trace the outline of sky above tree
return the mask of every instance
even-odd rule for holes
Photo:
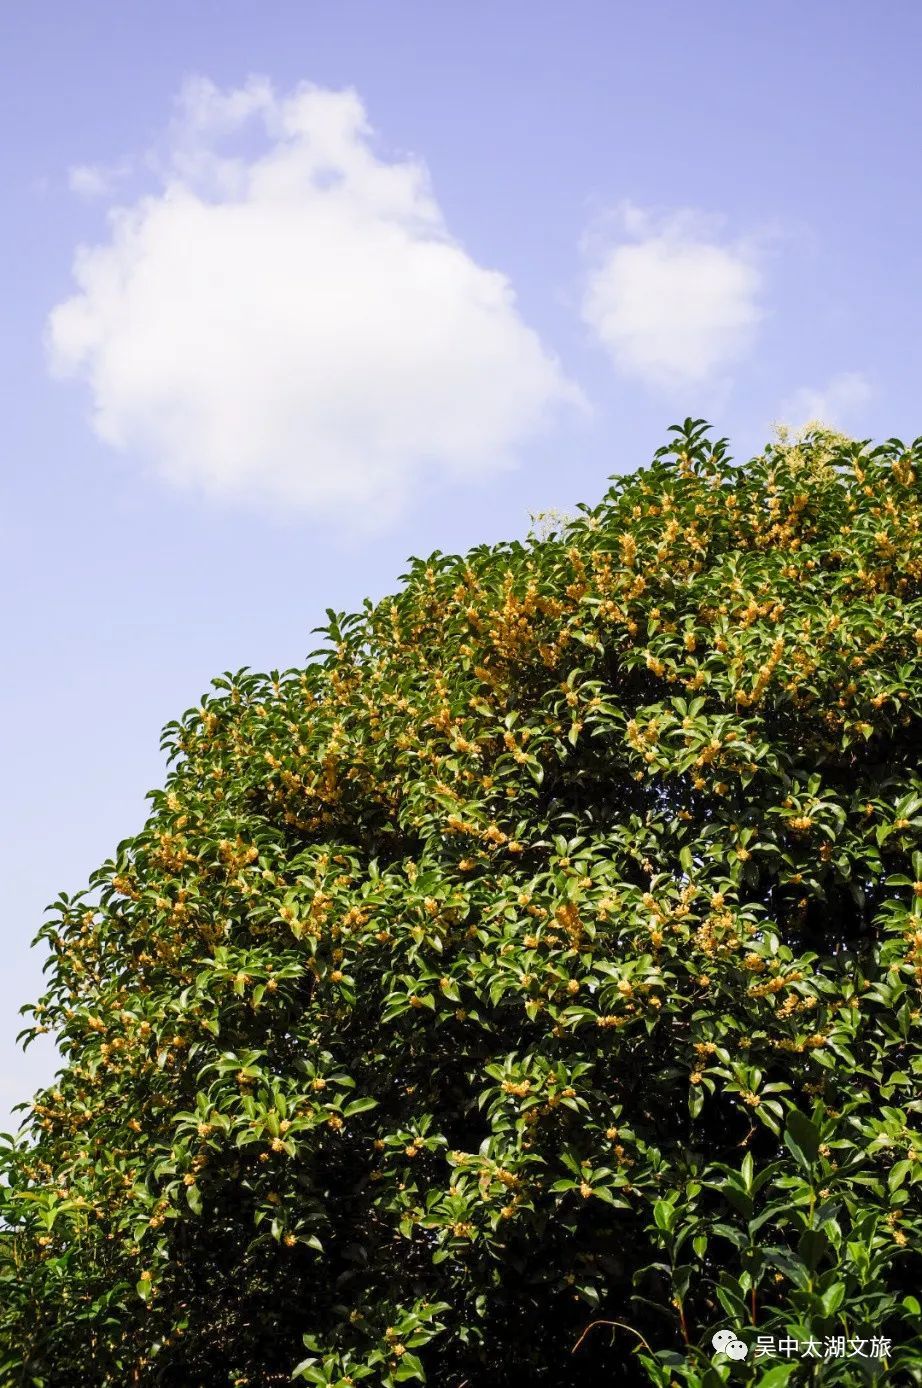
[[[73,890],[145,817],[144,792],[163,778],[158,732],[227,668],[284,668],[304,660],[326,608],[350,609],[393,588],[408,556],[525,534],[530,513],[599,498],[607,477],[648,460],[674,420],[709,417],[740,458],[756,451],[779,419],[795,425],[814,417],[861,437],[916,436],[922,350],[915,324],[922,293],[918,56],[922,19],[917,5],[676,3],[454,4],[212,0],[130,5],[7,6],[0,20],[2,138],[2,551],[5,575],[7,777],[3,808],[7,884],[0,1005],[0,1111],[27,1095],[53,1068],[52,1050],[16,1051],[17,1006],[38,993],[41,960],[28,945],[55,893]]]

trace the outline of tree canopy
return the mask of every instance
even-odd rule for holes
[[[328,619],[323,647],[295,671],[227,674],[164,735],[171,768],[143,826],[76,896],[61,896],[39,937],[49,953],[48,989],[30,1011],[30,1031],[57,1035],[63,1066],[1,1158],[0,1379],[43,1388],[313,1384],[504,1388],[527,1384],[922,1383],[919,1286],[922,1224],[922,440],[871,445],[815,427],[737,466],[701,420],[687,420],[644,469],[615,479],[602,501],[543,537],[413,560],[394,597]],[[713,1350],[712,1334],[725,1326],[750,1346],[741,1362]],[[798,1342],[798,1353],[757,1353],[757,1339]]]

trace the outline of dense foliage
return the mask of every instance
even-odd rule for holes
[[[922,1221],[922,440],[871,447],[816,428],[737,467],[700,421],[687,421],[649,467],[616,480],[601,503],[547,537],[414,561],[399,593],[352,616],[330,615],[327,644],[302,670],[228,676],[164,735],[172,769],[146,824],[97,875],[88,894],[61,898],[41,935],[51,954],[48,992],[32,1010],[33,1029],[58,1035],[65,1064],[5,1156],[0,1243],[1,1382],[50,1388],[311,1384],[505,1388],[529,1384],[922,1383],[919,1286]],[[735,1329],[751,1349],[740,1363],[711,1348],[718,1327]],[[758,1336],[799,1342],[799,1353],[755,1354]]]

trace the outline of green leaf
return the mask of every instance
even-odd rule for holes
[[[658,1228],[665,1232],[671,1232],[676,1218],[676,1210],[672,1205],[664,1200],[657,1200],[654,1205],[654,1219]]]
[[[846,1284],[842,1282],[837,1282],[824,1291],[820,1298],[824,1313],[828,1316],[833,1315],[843,1302],[846,1292]]]
[[[400,1358],[397,1369],[393,1373],[394,1382],[403,1382],[413,1379],[423,1381],[425,1376],[422,1364],[417,1356],[408,1351]]]
[[[805,1170],[810,1170],[817,1156],[820,1142],[819,1131],[815,1124],[796,1109],[788,1111],[784,1135],[785,1144]]]
[[[823,1229],[808,1229],[804,1231],[798,1243],[798,1252],[805,1265],[812,1271],[816,1269],[830,1247],[830,1241]]]
[[[797,1360],[792,1360],[791,1362],[774,1365],[758,1377],[758,1388],[784,1388],[799,1366]]]
[[[377,1107],[378,1101],[369,1096],[365,1096],[352,1100],[343,1110],[343,1116],[348,1118]]]
[[[328,1384],[330,1380],[323,1370],[317,1366],[316,1357],[310,1357],[303,1360],[297,1365],[292,1374],[293,1379],[300,1378],[310,1383],[323,1385]]]

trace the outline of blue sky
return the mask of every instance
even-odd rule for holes
[[[819,417],[866,438],[922,433],[920,94],[917,71],[922,12],[915,3],[624,3],[608,0],[413,3],[295,2],[53,0],[0,13],[3,214],[0,218],[0,521],[6,609],[3,973],[0,979],[0,1115],[51,1074],[52,1050],[16,1051],[17,1007],[39,992],[41,957],[28,948],[47,902],[73,889],[144,819],[144,792],[164,778],[158,732],[227,668],[282,668],[302,661],[326,607],[350,608],[393,587],[407,555],[525,534],[530,512],[598,499],[610,474],[645,463],[674,420],[704,414],[744,457],[769,437],[772,421]]]

